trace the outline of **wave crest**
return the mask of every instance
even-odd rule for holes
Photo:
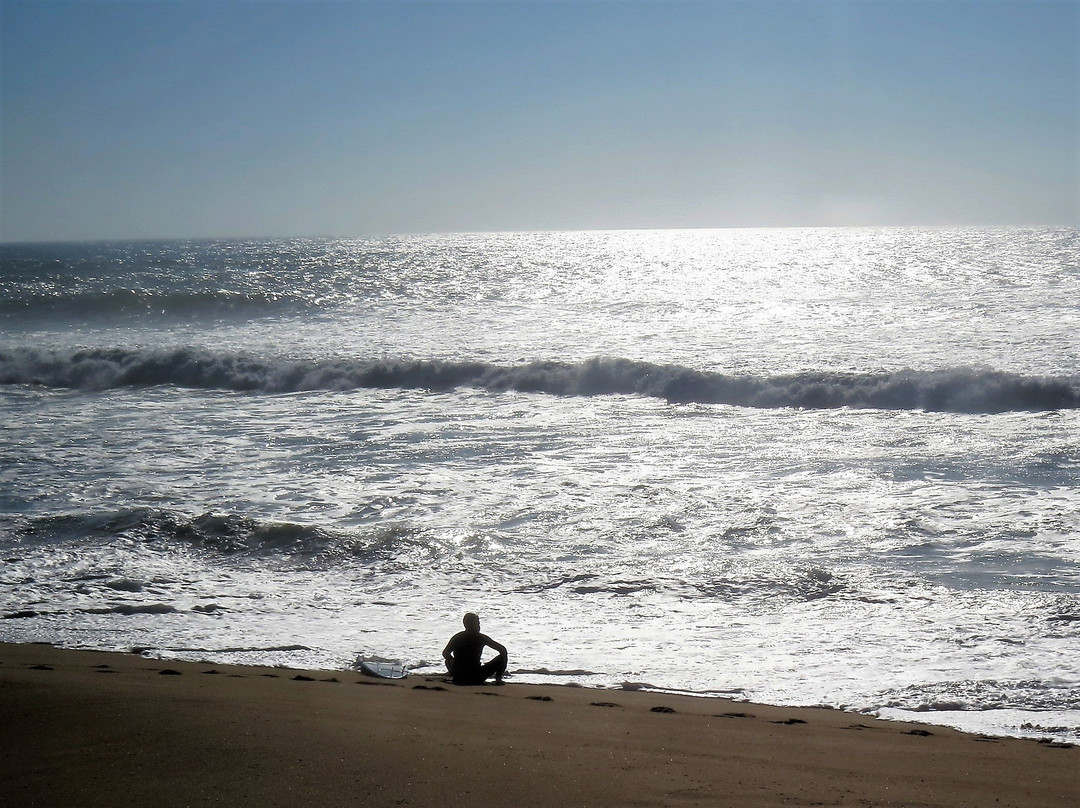
[[[731,375],[619,358],[597,358],[577,363],[549,360],[513,365],[433,360],[370,360],[347,358],[317,361],[264,358],[189,348],[163,349],[104,348],[58,351],[17,348],[0,352],[0,384],[24,384],[93,390],[161,385],[267,393],[374,388],[423,389],[441,391],[467,387],[497,392],[513,391],[564,396],[641,395],[679,403],[721,404],[760,408],[862,408],[986,413],[1080,409],[1080,380],[1075,377],[1036,377],[1001,371],[960,368],[927,371],[907,370],[874,373],[812,372],[767,376]]]

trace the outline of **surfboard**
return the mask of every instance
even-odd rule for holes
[[[361,673],[365,675],[379,678],[394,679],[400,679],[407,677],[407,671],[402,662],[388,662],[380,661],[358,660],[358,667]]]

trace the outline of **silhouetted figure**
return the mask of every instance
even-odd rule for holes
[[[505,674],[508,661],[507,648],[480,632],[480,619],[475,613],[466,613],[463,619],[464,630],[454,635],[443,650],[443,656],[454,683],[460,685],[480,685],[493,676],[499,684]],[[486,663],[481,663],[481,655],[486,646],[497,652],[497,656]]]

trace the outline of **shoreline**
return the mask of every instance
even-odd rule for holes
[[[0,790],[6,804],[34,806],[86,805],[167,808],[189,805],[272,806],[438,805],[495,801],[514,806],[659,806],[703,804],[719,806],[908,805],[926,808],[997,805],[1019,808],[1063,808],[1080,804],[1080,747],[1019,738],[970,735],[947,727],[886,720],[826,708],[782,707],[656,691],[609,690],[546,684],[456,687],[435,676],[412,675],[402,680],[377,680],[352,671],[307,670],[149,659],[133,653],[69,650],[49,645],[0,643],[0,745],[8,773]]]

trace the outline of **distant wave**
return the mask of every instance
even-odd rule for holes
[[[166,350],[116,348],[57,351],[18,348],[0,351],[0,384],[23,384],[92,390],[160,385],[267,393],[370,388],[401,388],[443,391],[460,388],[537,393],[563,396],[638,395],[659,398],[675,403],[705,403],[761,408],[864,408],[989,413],[1080,408],[1080,377],[1037,377],[999,371],[963,368],[926,371],[909,370],[871,373],[813,372],[767,376],[733,375],[617,358],[597,358],[582,362],[538,361],[515,365],[470,362],[340,359],[317,361],[274,359],[188,348]]]
[[[83,293],[52,294],[31,292],[6,296],[0,300],[0,315],[76,318],[81,321],[91,321],[101,318],[154,315],[195,318],[200,319],[230,316],[248,316],[265,314],[268,310],[306,307],[311,304],[283,294],[240,292],[224,290],[206,290],[169,292],[139,289],[110,289]]]

